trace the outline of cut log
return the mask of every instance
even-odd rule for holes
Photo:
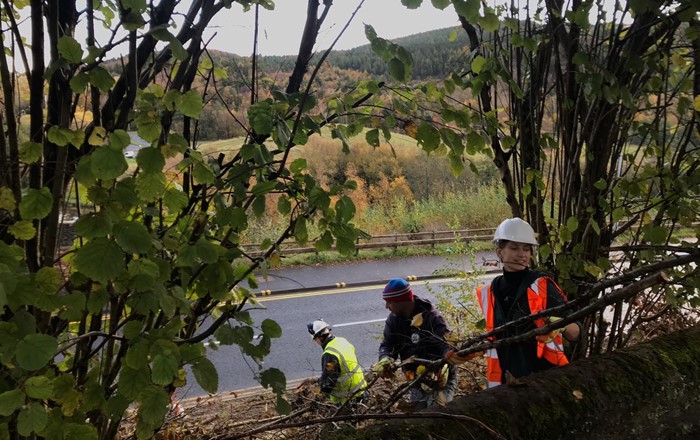
[[[350,433],[346,431],[336,438],[351,439],[545,439],[700,439],[700,325],[692,328],[606,355],[580,360],[569,365],[523,378],[519,385],[504,385],[468,396],[457,398],[445,408],[427,410],[404,419],[387,419]]]

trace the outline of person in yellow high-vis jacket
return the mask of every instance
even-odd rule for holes
[[[363,370],[357,359],[354,346],[344,338],[335,336],[331,332],[331,328],[324,320],[317,320],[307,324],[307,328],[313,339],[324,350],[321,358],[322,372],[320,383],[320,392],[327,396],[332,403],[342,404],[349,400],[360,401],[366,397],[366,384]]]
[[[503,266],[503,273],[487,284],[477,288],[477,296],[485,319],[487,332],[523,317],[564,304],[566,297],[559,286],[545,273],[530,269],[534,246],[538,244],[532,227],[520,218],[511,218],[501,222],[494,235],[493,242],[497,245],[496,253]],[[505,382],[506,377],[518,378],[556,366],[563,366],[569,363],[563,347],[563,337],[572,342],[578,341],[581,336],[581,326],[577,323],[571,323],[562,329],[525,341],[486,351],[488,388]],[[553,318],[540,318],[526,322],[497,335],[498,339],[522,334],[545,325]]]

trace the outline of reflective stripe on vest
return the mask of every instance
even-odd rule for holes
[[[325,346],[324,353],[328,353],[333,355],[338,359],[341,372],[335,386],[330,394],[330,399],[333,403],[337,403],[341,404],[357,394],[361,393],[366,386],[364,376],[364,372],[357,360],[354,347],[345,339],[341,337],[336,337]]]
[[[569,363],[563,351],[563,339],[559,333],[550,343],[538,342],[537,351],[538,357],[543,357],[549,362],[560,367]],[[528,302],[531,314],[535,314],[546,309],[547,299],[547,277],[538,277],[527,290]],[[477,295],[485,320],[485,330],[490,333],[494,328],[494,299],[491,283],[477,287]],[[486,350],[487,366],[487,384],[488,388],[494,387],[501,384],[502,374],[496,348]],[[538,328],[545,325],[545,320],[541,318],[533,321]],[[493,335],[488,340],[496,340]]]
[[[559,332],[551,342],[538,342],[537,347],[537,356],[541,358],[543,357],[552,364],[559,366],[563,366],[568,364],[568,360],[564,353],[562,334]],[[547,277],[540,277],[534,281],[528,290],[528,301],[531,314],[538,313],[546,309],[547,295]],[[538,328],[546,324],[545,318],[539,318],[534,320],[535,324]]]

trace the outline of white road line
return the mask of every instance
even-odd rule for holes
[[[386,318],[382,318],[378,319],[371,320],[352,322],[348,323],[338,324],[333,325],[334,328],[341,327],[356,325],[360,325],[369,323],[382,322],[386,321]]]

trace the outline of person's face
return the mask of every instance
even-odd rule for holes
[[[532,245],[518,242],[508,241],[503,247],[499,247],[496,251],[498,257],[502,263],[505,271],[512,272],[524,270],[525,268],[529,267],[532,256]]]
[[[414,303],[413,301],[408,301],[394,302],[386,301],[385,304],[386,309],[390,310],[390,312],[402,318],[406,318],[410,317],[413,309]]]

